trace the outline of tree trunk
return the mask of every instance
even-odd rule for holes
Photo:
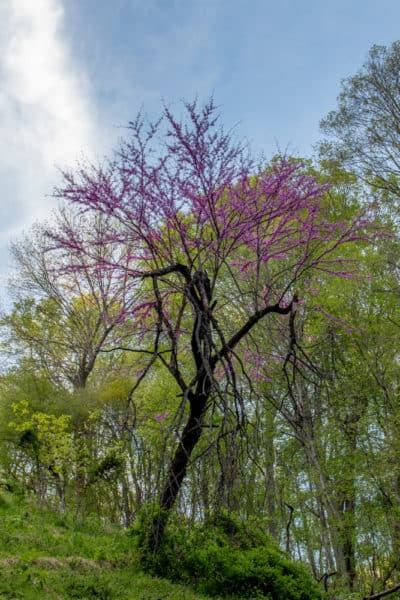
[[[268,527],[269,533],[274,539],[278,540],[277,519],[277,494],[275,474],[275,441],[276,427],[275,423],[276,417],[276,410],[273,406],[268,407],[267,420],[265,427],[265,478],[264,482],[265,488],[265,500],[264,500],[267,511],[269,522]]]
[[[153,520],[151,546],[151,550],[154,552],[158,551],[168,517],[168,513],[175,503],[188,467],[191,455],[201,435],[203,422],[207,407],[209,392],[199,394],[194,394],[189,398],[190,402],[190,412],[188,420],[184,428],[178,445],[172,460],[169,466],[165,484],[161,495],[160,504],[160,514],[155,516]],[[203,385],[199,384],[197,388],[204,389]],[[207,378],[202,378],[203,383],[207,385],[205,379]]]
[[[223,347],[217,354],[213,354],[213,329],[219,329],[216,319],[212,317],[212,308],[216,305],[212,301],[210,279],[204,270],[197,270],[190,279],[189,271],[185,271],[187,298],[192,306],[194,314],[194,319],[191,340],[191,349],[196,369],[196,390],[186,389],[190,407],[189,418],[184,428],[173,458],[169,466],[165,484],[160,499],[160,513],[153,518],[150,545],[150,550],[154,552],[158,550],[168,518],[169,512],[175,503],[187,470],[191,455],[201,436],[204,418],[208,407],[208,403],[212,390],[213,374],[218,362],[229,354],[240,341],[251,329],[257,323],[269,313],[287,314],[291,312],[295,299],[282,309],[278,303],[264,308],[255,312],[227,343],[223,341]],[[157,285],[157,276],[153,276],[153,280],[160,318],[163,323],[162,301]],[[182,378],[179,373],[176,363],[172,362],[171,367],[177,377],[179,384],[182,385]],[[173,331],[170,337],[174,340]]]
[[[125,528],[129,528],[132,522],[132,514],[131,503],[130,499],[129,486],[126,476],[124,475],[121,482],[122,506],[122,513],[123,523]]]
[[[207,397],[204,396],[196,401],[196,397],[192,403],[189,417],[169,468],[165,485],[162,493],[160,505],[161,509],[168,510],[174,505],[183,480],[184,479],[191,454],[201,435],[202,430],[202,426],[206,408]]]

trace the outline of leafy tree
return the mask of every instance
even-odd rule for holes
[[[2,322],[7,347],[18,355],[28,354],[40,369],[46,371],[49,377],[59,383],[68,384],[74,388],[84,388],[96,362],[112,335],[115,343],[118,334],[118,328],[133,297],[127,278],[119,277],[111,270],[93,269],[90,264],[83,265],[79,272],[70,267],[77,260],[71,247],[61,255],[56,250],[50,251],[44,227],[36,226],[18,242],[12,244],[12,254],[17,268],[9,286],[16,301],[12,313],[3,317]],[[90,230],[93,224],[82,216],[78,217],[64,208],[55,213],[53,227],[68,236],[70,230],[80,230],[84,244],[85,231]],[[102,240],[104,233],[100,219],[96,227],[97,238],[91,237],[89,242],[96,245],[98,255],[106,255],[107,249]],[[58,277],[60,269],[64,271],[63,278]],[[123,263],[124,257],[119,255],[118,260]]]
[[[321,128],[328,138],[321,145],[322,156],[333,159],[349,170],[354,172],[370,185],[394,195],[398,199],[400,192],[400,43],[396,41],[389,47],[374,45],[371,49],[367,60],[356,75],[343,80],[340,94],[338,98],[338,108],[330,112],[321,123]]]
[[[244,346],[251,346],[251,334],[266,317],[273,315],[294,315],[298,300],[296,288],[315,271],[346,277],[349,270],[339,255],[340,248],[347,243],[365,238],[366,219],[357,217],[349,222],[330,219],[323,202],[326,187],[302,171],[301,164],[280,158],[269,167],[256,170],[244,147],[219,127],[214,102],[210,101],[200,109],[196,103],[185,104],[187,120],[181,121],[166,107],[159,122],[147,126],[140,115],[130,126],[131,136],[113,160],[101,166],[85,166],[64,175],[65,182],[56,195],[81,208],[82,213],[93,215],[92,233],[75,229],[49,232],[53,247],[72,259],[62,273],[90,268],[105,273],[119,271],[121,277],[135,283],[135,301],[131,306],[133,352],[149,357],[138,382],[147,376],[156,361],[163,366],[179,387],[186,421],[179,431],[177,446],[166,475],[160,498],[160,508],[166,515],[176,501],[192,454],[206,425],[205,417],[218,405],[225,421],[230,414],[235,415],[236,428],[244,423],[245,413],[241,375],[243,368],[237,354]],[[153,546],[158,547],[164,527],[163,521],[156,523]],[[108,244],[108,252],[98,252],[99,224],[101,221],[102,245]]]

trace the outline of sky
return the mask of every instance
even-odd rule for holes
[[[71,167],[83,155],[95,161],[111,153],[125,133],[124,127],[141,109],[155,118],[164,103],[179,108],[179,100],[206,99],[213,93],[226,127],[235,126],[237,135],[248,140],[255,153],[263,152],[267,158],[280,150],[299,156],[310,157],[320,137],[319,122],[331,110],[335,109],[341,79],[355,74],[360,69],[372,44],[388,44],[400,38],[400,0],[24,0],[0,0],[0,305],[8,302],[6,281],[13,268],[8,246],[34,223],[48,218],[57,203],[51,194],[60,177],[59,169]]]

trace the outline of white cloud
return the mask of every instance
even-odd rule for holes
[[[62,0],[0,0],[0,21],[2,25],[0,35],[0,245],[4,245],[11,236],[34,221],[45,217],[55,202],[47,196],[57,178],[56,165],[62,167],[69,165],[82,153],[92,155],[95,147],[94,126],[89,86],[77,64],[72,61],[62,29],[64,16]]]

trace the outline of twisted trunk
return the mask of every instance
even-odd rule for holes
[[[217,364],[223,359],[229,360],[230,354],[235,347],[261,319],[270,313],[289,314],[297,300],[296,294],[287,306],[282,307],[277,303],[256,311],[230,339],[226,341],[212,312],[215,305],[212,301],[212,295],[210,281],[206,272],[202,270],[196,271],[191,277],[187,268],[181,265],[175,265],[167,269],[151,274],[158,303],[158,309],[161,322],[163,318],[162,303],[157,284],[157,277],[171,271],[176,271],[182,274],[186,281],[186,293],[193,310],[194,318],[191,340],[191,351],[196,369],[195,390],[190,387],[183,390],[189,400],[189,416],[170,464],[160,500],[160,513],[153,518],[150,545],[150,550],[156,553],[160,545],[170,510],[174,506],[188,467],[192,453],[201,436],[204,421],[213,389],[214,373]],[[217,331],[221,344],[220,350],[216,350],[212,337],[212,330]],[[177,373],[179,384],[182,379],[175,365],[174,369]]]
[[[160,500],[160,514],[156,515],[153,520],[151,546],[151,550],[155,552],[158,550],[168,518],[168,513],[175,503],[183,481],[185,477],[192,453],[201,436],[204,419],[207,409],[207,405],[210,391],[199,394],[194,394],[190,399],[190,410],[188,419],[184,428],[174,455],[169,467],[168,472]]]

